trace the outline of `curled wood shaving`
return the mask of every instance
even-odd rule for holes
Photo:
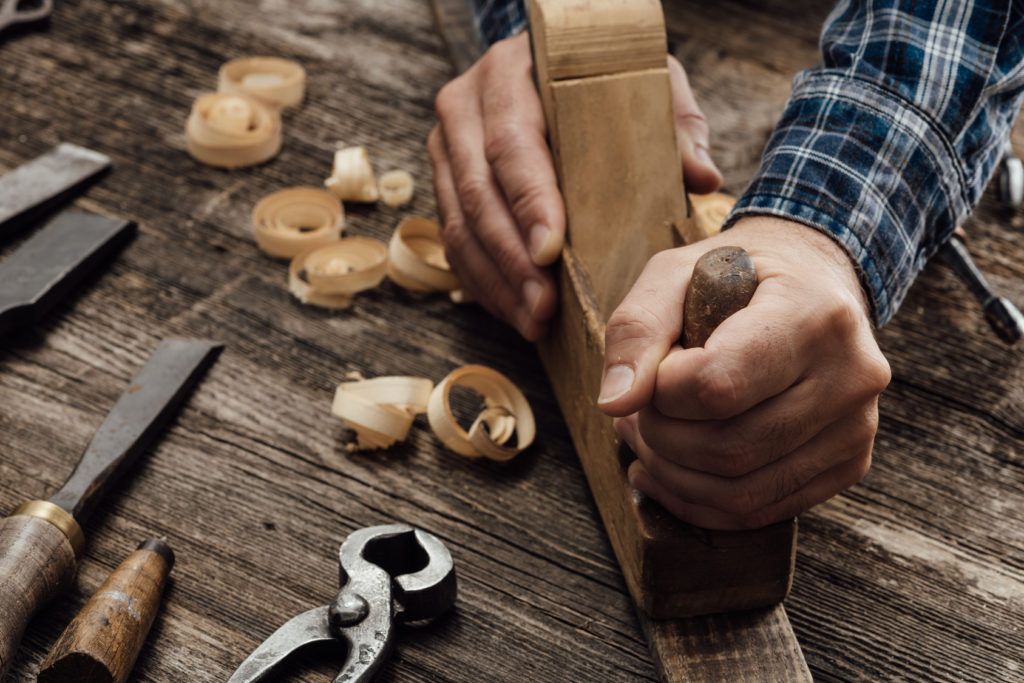
[[[245,95],[221,93],[208,93],[199,97],[194,103],[186,125],[188,152],[199,161],[213,166],[233,168],[261,163],[276,155],[280,148],[282,139],[280,119],[276,111]]]
[[[332,172],[331,176],[325,180],[325,186],[337,195],[340,199],[359,202],[375,202],[379,198],[379,194],[376,180],[368,154],[365,148],[360,146],[339,149],[335,153]]]
[[[428,402],[427,413],[429,422],[436,435],[452,451],[470,457],[482,457],[502,461],[512,458],[531,444],[536,432],[534,416],[524,396],[512,382],[495,370],[479,365],[467,365],[455,370],[433,389]],[[483,395],[485,408],[476,418],[467,433],[456,421],[450,406],[450,389],[457,384]],[[517,436],[516,447],[505,445],[513,435]]]
[[[365,237],[348,237],[300,253],[292,261],[289,268],[289,289],[302,302],[329,308],[344,308],[350,304],[355,293],[378,286],[386,272],[387,246],[378,240]]]
[[[402,170],[392,170],[383,174],[379,181],[379,195],[382,202],[389,206],[400,206],[409,202],[412,198],[414,191],[414,179],[408,171]]]
[[[392,235],[388,248],[389,260],[387,270],[387,276],[397,284],[407,289],[420,292],[456,290],[460,284],[445,257],[443,244],[441,240],[440,226],[436,221],[422,217],[409,217],[400,222]]]
[[[344,227],[344,211],[341,203],[333,194],[321,189],[309,187],[296,187],[278,191],[264,197],[253,208],[252,219],[255,238],[260,249],[274,257],[291,258],[314,247],[323,245],[338,239]]]
[[[734,196],[719,192],[714,192],[706,195],[690,194],[690,201],[693,206],[696,220],[702,232],[708,237],[719,233],[726,218],[737,200]]]
[[[357,442],[353,450],[388,448],[396,442],[405,439],[416,415],[425,412],[433,384],[429,379],[398,376],[387,376],[341,383],[336,390],[331,410],[334,415],[345,420],[346,424],[356,432]]]
[[[274,57],[245,57],[232,60],[221,66],[218,75],[218,91],[228,93],[241,93],[257,99],[265,104],[277,107],[297,106],[304,97],[306,73],[303,67],[295,61]]]

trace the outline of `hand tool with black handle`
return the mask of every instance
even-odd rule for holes
[[[85,540],[81,527],[103,495],[113,484],[146,450],[172,415],[176,406],[187,396],[223,346],[211,342],[164,339],[119,399],[95,434],[71,476],[60,490],[48,500],[37,500],[24,503],[0,523],[0,678],[9,666],[26,625],[37,609],[70,583],[76,570],[76,560],[84,551]]]
[[[123,683],[128,677],[158,611],[164,589],[174,561],[174,553],[164,539],[153,538],[143,542],[108,577],[60,636],[41,665],[38,678],[39,683]]]

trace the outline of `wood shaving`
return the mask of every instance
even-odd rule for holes
[[[291,258],[314,247],[323,245],[339,239],[345,224],[342,204],[333,194],[321,189],[309,187],[296,187],[278,191],[264,197],[255,206],[252,213],[252,221],[255,238],[260,249],[274,257]]]
[[[378,240],[365,237],[348,237],[302,252],[293,259],[289,268],[289,289],[301,302],[333,309],[344,308],[350,305],[356,293],[378,286],[385,276],[387,256],[387,246]]]
[[[348,426],[356,432],[357,441],[353,450],[376,449],[388,448],[396,442],[405,439],[416,415],[425,412],[433,384],[429,379],[399,376],[386,376],[365,380],[361,379],[339,384],[336,390],[331,410],[333,414],[344,420]]]
[[[498,461],[509,460],[531,444],[536,434],[534,417],[529,404],[519,389],[503,375],[492,369],[479,365],[467,365],[453,371],[435,387],[430,396],[427,409],[428,420],[437,437],[451,450],[468,457],[484,457]],[[456,385],[465,387],[477,392],[484,398],[484,409],[476,418],[467,433],[457,422],[450,408],[450,390]],[[518,438],[515,446],[506,445],[514,434]]]
[[[369,156],[365,148],[360,146],[343,148],[335,152],[331,176],[325,180],[325,186],[344,201],[369,202],[375,202],[379,197],[378,187]]]
[[[400,222],[393,233],[388,248],[389,260],[387,270],[388,277],[401,287],[418,292],[443,291],[452,291],[458,289],[460,284],[445,257],[439,224],[435,221],[424,217],[409,217]]]
[[[221,66],[218,75],[218,91],[228,93],[241,93],[257,99],[265,104],[276,107],[296,106],[304,99],[306,72],[298,62],[275,57],[244,57],[229,61]]]
[[[219,167],[236,168],[261,163],[275,156],[281,147],[281,121],[276,111],[243,94],[208,93],[199,97],[194,103],[186,125],[187,144],[189,153],[200,162]]]
[[[406,204],[411,200],[414,193],[414,179],[408,171],[402,170],[393,170],[385,173],[381,176],[378,185],[380,199],[385,205],[397,207]]]
[[[705,236],[711,236],[719,233],[725,220],[737,201],[736,197],[720,192],[716,192],[702,195],[692,194],[688,196],[693,207],[698,226]]]

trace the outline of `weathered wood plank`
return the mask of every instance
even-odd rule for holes
[[[285,618],[333,596],[337,583],[336,546],[354,527],[399,520],[421,524],[449,543],[461,574],[458,610],[431,629],[404,629],[383,681],[655,681],[656,672],[535,351],[476,308],[454,308],[442,297],[417,298],[386,284],[341,315],[299,305],[283,290],[284,265],[259,255],[249,235],[248,212],[261,195],[291,184],[319,184],[328,173],[334,142],[367,143],[379,170],[402,166],[415,173],[419,186],[409,213],[434,213],[424,141],[433,123],[433,95],[451,73],[427,3],[401,0],[356,3],[134,0],[125,3],[58,2],[50,26],[0,41],[0,173],[67,139],[111,155],[116,167],[77,206],[139,221],[140,234],[107,268],[54,310],[41,325],[0,341],[0,513],[55,491],[107,410],[161,337],[170,334],[220,337],[229,346],[166,435],[87,525],[88,546],[74,590],[31,623],[9,680],[29,681],[64,626],[132,547],[147,536],[166,534],[178,558],[165,600],[131,681],[218,681]],[[993,339],[970,296],[947,269],[930,264],[880,339],[894,370],[894,382],[882,399],[882,424],[874,465],[863,485],[804,516],[794,588],[785,606],[816,680],[1012,681],[1021,677],[1024,647],[1019,631],[1024,609],[1024,359]],[[732,192],[740,192],[789,90],[791,71],[814,60],[816,32],[828,7],[809,0],[667,4],[672,38],[713,125],[712,148]],[[383,454],[348,455],[340,444],[351,435],[327,414],[333,385],[348,373],[415,372],[438,378],[465,362],[484,362],[515,378],[535,408],[541,437],[534,449],[504,467],[466,461],[441,450],[420,419],[408,444]],[[194,164],[184,152],[183,125],[192,97],[213,85],[221,61],[253,52],[302,60],[311,75],[306,104],[286,114],[282,156],[265,165],[231,173]],[[995,286],[1024,304],[1024,213],[996,209],[989,198],[968,226],[972,252]],[[386,237],[405,210],[348,206],[352,233]],[[288,680],[322,681],[335,672],[329,657],[314,657]],[[1024,129],[1017,127],[1016,145],[1024,153]],[[18,242],[0,244],[2,259]]]

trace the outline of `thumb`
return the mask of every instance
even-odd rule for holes
[[[689,281],[689,268],[679,261],[683,248],[663,251],[652,257],[629,293],[608,320],[605,336],[605,359],[598,407],[609,416],[626,416],[649,404],[653,397],[659,365],[679,337],[681,331],[683,294]]]
[[[688,191],[700,194],[705,194],[718,190],[722,182],[722,176],[710,157],[709,146],[709,129],[706,118],[698,106],[691,90],[686,73],[680,63],[673,56],[668,57],[668,68],[674,107],[677,139],[683,170],[684,182]]]

